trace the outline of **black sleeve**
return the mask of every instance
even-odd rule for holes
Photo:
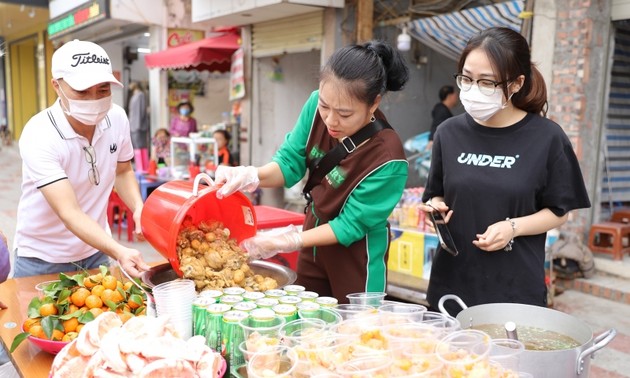
[[[439,102],[432,111],[432,120],[431,129],[429,137],[429,141],[432,141],[436,130],[439,125],[448,118],[452,117],[452,113],[450,111],[446,106]]]

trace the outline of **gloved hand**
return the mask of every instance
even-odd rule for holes
[[[259,182],[258,173],[256,167],[250,166],[244,166],[232,167],[220,165],[215,172],[215,184],[218,185],[224,184],[216,193],[218,199],[226,197],[238,191],[242,191],[253,192],[258,186]]]
[[[261,233],[251,238],[245,240],[239,245],[249,253],[251,260],[262,259],[266,259],[272,257],[278,253],[289,252],[301,249],[303,244],[301,233],[293,224],[289,226],[265,233]]]

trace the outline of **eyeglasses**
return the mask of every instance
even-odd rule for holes
[[[474,83],[476,83],[478,87],[480,92],[485,95],[490,96],[494,94],[496,90],[496,87],[505,83],[509,81],[496,82],[488,79],[479,79],[475,80],[465,75],[461,74],[455,74],[453,75],[456,80],[457,86],[463,91],[469,91]]]
[[[87,147],[83,147],[85,154],[86,161],[92,165],[88,172],[88,176],[90,181],[93,185],[99,185],[100,181],[100,177],[99,172],[96,165],[96,156],[94,148],[91,145]]]

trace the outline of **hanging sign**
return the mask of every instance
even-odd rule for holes
[[[230,73],[230,91],[229,100],[235,100],[243,98],[245,95],[244,70],[243,65],[244,57],[244,53],[242,48],[238,48],[232,56],[231,68]]]
[[[78,30],[102,20],[110,17],[109,12],[109,0],[92,0],[50,21],[47,28],[48,36],[51,39],[57,38]]]

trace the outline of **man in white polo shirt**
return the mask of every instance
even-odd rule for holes
[[[117,243],[108,232],[106,213],[110,193],[113,187],[132,211],[137,233],[141,231],[140,218],[143,204],[131,162],[134,155],[127,116],[120,106],[112,104],[111,85],[123,86],[112,74],[112,67],[107,53],[99,46],[91,42],[74,40],[56,50],[52,58],[52,84],[59,98],[52,106],[32,117],[24,128],[19,143],[23,166],[22,195],[18,206],[16,234],[14,246],[15,253],[14,276],[19,277],[58,272],[76,271],[80,267],[88,269],[97,267],[101,264],[109,265],[110,257],[119,261],[128,272],[135,276],[150,268],[142,259],[140,252]]]

